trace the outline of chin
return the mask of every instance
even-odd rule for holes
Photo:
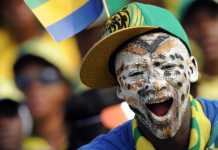
[[[170,97],[163,101],[161,102],[167,103],[162,105],[166,105],[168,109],[165,110],[168,110],[164,113],[157,112],[150,109],[145,105],[144,110],[143,116],[142,118],[142,114],[140,118],[143,123],[146,127],[156,138],[161,139],[166,139],[173,138],[176,134],[180,128],[182,123],[182,119],[184,115],[184,112],[180,110],[184,107],[179,107],[180,103],[172,97]]]

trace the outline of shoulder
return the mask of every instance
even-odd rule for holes
[[[110,131],[108,134],[102,135],[99,136],[90,143],[86,145],[82,146],[84,147],[79,148],[79,150],[91,150],[89,149],[96,150],[132,150],[134,146],[134,142],[132,137],[131,126],[131,121],[128,121],[122,125]]]

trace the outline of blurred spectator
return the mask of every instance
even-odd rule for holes
[[[22,98],[23,98],[21,93],[16,89],[16,87],[12,81],[2,77],[0,79],[0,149],[3,150],[21,150],[22,148],[22,144],[24,137],[24,132],[22,126],[22,122],[21,117],[19,114],[19,108]]]
[[[21,120],[18,114],[19,103],[15,102],[14,100],[8,99],[0,99],[0,149],[3,150],[21,150],[22,148],[22,143],[24,136],[22,131],[22,127]]]
[[[150,4],[165,8],[172,12],[175,16],[179,18],[182,12],[186,6],[190,4],[193,0],[131,0],[132,2],[135,1],[147,4]]]
[[[172,12],[179,20],[181,16],[181,14],[183,11],[193,0],[164,0],[164,4],[165,8]]]
[[[35,17],[25,4],[23,0],[3,0],[1,1],[0,10],[0,24],[1,28],[7,29],[11,34],[17,43],[21,43],[39,34],[40,33],[42,28],[40,26],[36,18]]]
[[[13,77],[12,67],[14,62],[16,58],[17,53],[16,44],[6,30],[0,29],[0,39],[1,37],[0,44],[0,73],[0,77],[3,77],[8,79],[12,79]]]
[[[203,55],[204,62],[202,70],[202,72],[200,80],[197,84],[196,89],[197,95],[200,95],[207,98],[213,99],[217,99],[218,97],[218,66],[218,12],[218,3],[214,0],[196,0],[187,7],[182,17],[182,21],[189,35],[199,46]]]
[[[68,131],[69,141],[69,150],[78,148],[80,146],[88,143],[97,136],[108,131],[112,128],[116,127],[129,119],[123,112],[124,112],[120,104],[123,100],[118,99],[113,89],[106,89],[104,90],[91,90],[83,92],[81,95],[77,95],[73,96],[66,106],[65,119]],[[128,111],[131,109],[127,109],[123,108]]]
[[[100,25],[100,26],[92,28],[88,30],[84,30],[76,35],[75,37],[76,37],[80,51],[81,51],[81,55],[84,56],[90,47],[92,47],[92,45],[100,39],[103,31],[104,30],[102,25]]]
[[[77,95],[79,96],[73,96],[71,102],[70,100],[67,106],[66,104],[66,110],[65,119],[68,131],[69,143],[68,150],[75,149],[76,149],[82,145],[87,143],[89,142],[99,134],[107,132],[109,129],[105,128],[101,122],[99,114],[100,113],[100,109],[98,108],[99,104],[98,102],[99,98],[99,97],[95,96],[85,97],[81,96]],[[93,101],[89,104],[88,101]]]
[[[27,42],[23,44],[20,49],[20,54],[14,66],[14,71],[17,85],[19,89],[23,92],[26,97],[26,103],[29,108],[31,113],[34,120],[34,125],[33,136],[38,136],[44,138],[49,144],[53,148],[57,150],[65,149],[67,145],[66,137],[66,133],[64,121],[64,107],[69,98],[74,91],[73,91],[78,85],[74,84],[72,89],[72,81],[76,78],[76,74],[80,63],[80,56],[77,48],[73,40],[71,39],[58,43],[54,42],[46,33],[46,35]]]

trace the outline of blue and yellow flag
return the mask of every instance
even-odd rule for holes
[[[113,14],[117,10],[127,4],[131,0],[75,0],[25,0],[25,2],[28,6],[33,12],[34,14],[46,29],[52,36],[55,40],[60,41],[72,36],[73,36],[93,24],[97,21],[101,20],[106,20],[106,16]]]
[[[35,15],[46,29],[52,36],[55,40],[59,41],[69,37],[76,34],[81,31],[88,26],[97,19],[102,12],[103,10],[103,4],[101,0],[25,0],[26,4],[28,5]]]

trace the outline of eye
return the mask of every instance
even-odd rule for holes
[[[127,76],[131,77],[144,74],[143,71],[140,71],[136,72],[132,72]]]
[[[169,64],[162,66],[161,69],[166,70],[168,70],[173,68],[177,65],[173,64]]]
[[[161,65],[161,63],[159,62],[154,62],[154,64],[153,65],[157,67]]]

